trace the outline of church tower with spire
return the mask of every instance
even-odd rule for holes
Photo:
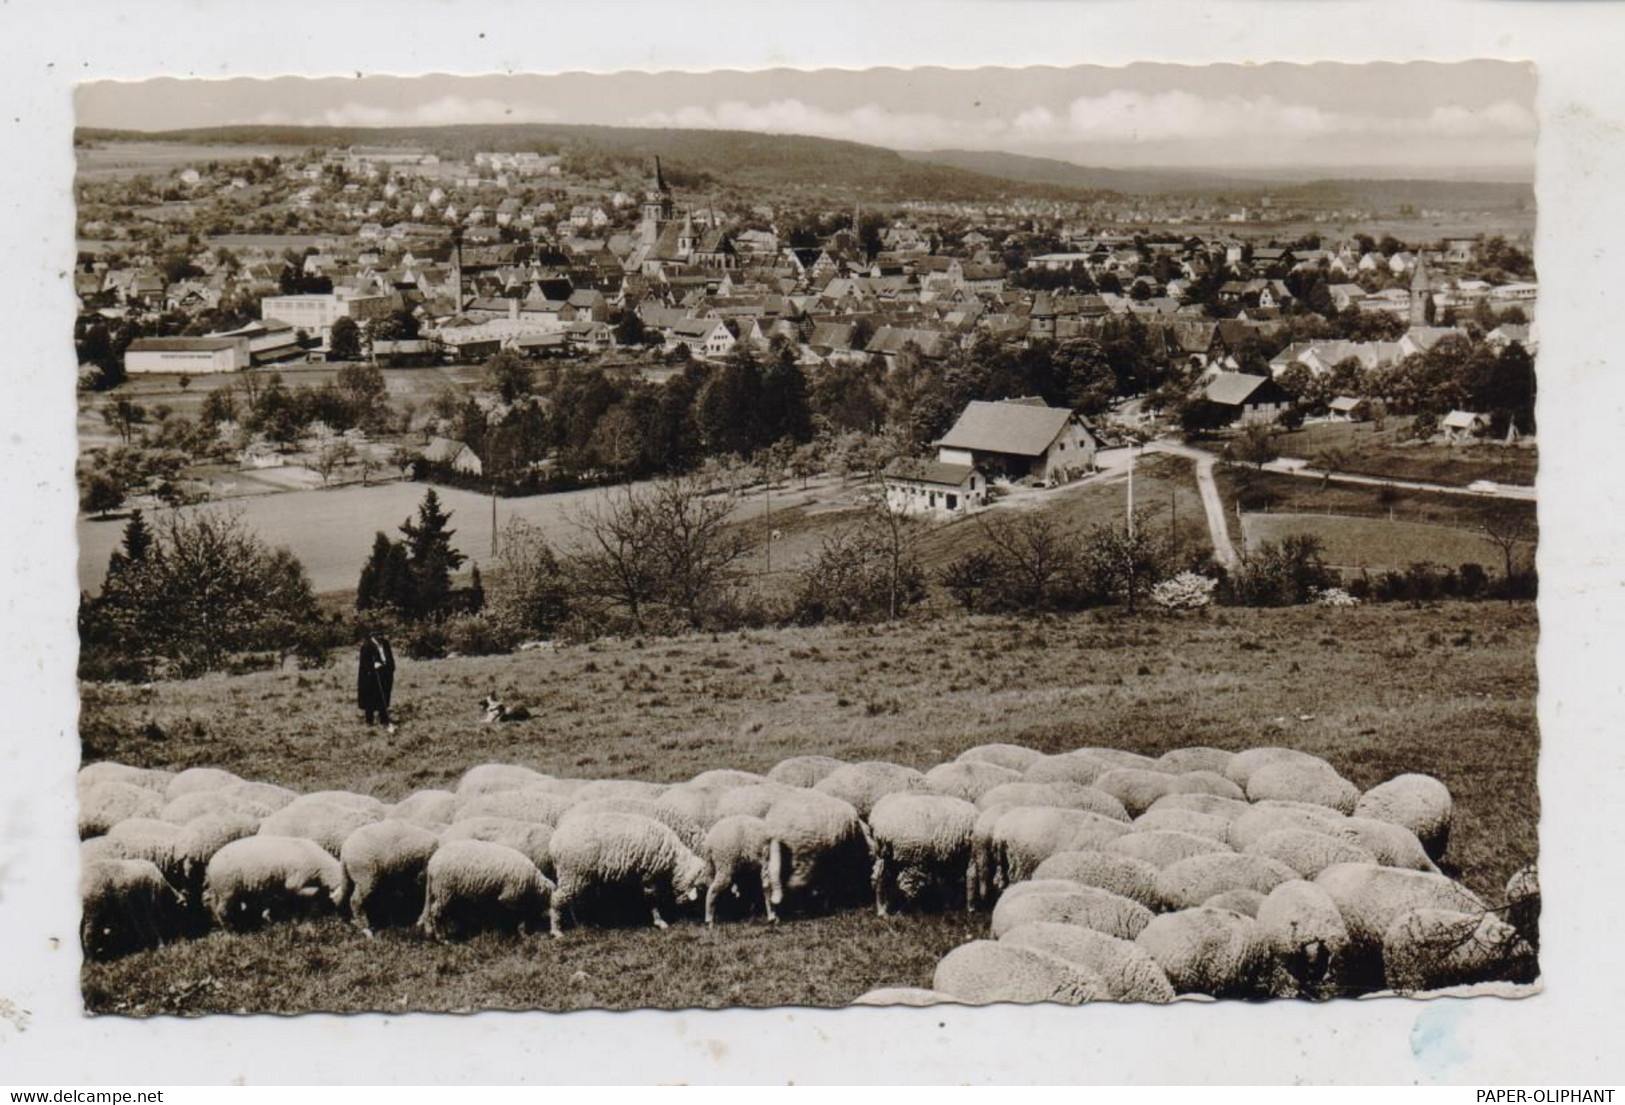
[[[654,160],[653,176],[648,180],[642,207],[640,235],[644,243],[652,246],[658,239],[662,225],[671,219],[673,208],[672,195],[664,180],[658,156]]]
[[[1427,254],[1423,251],[1419,251],[1410,286],[1409,321],[1411,326],[1428,326],[1427,314],[1432,292],[1432,279],[1427,260]]]

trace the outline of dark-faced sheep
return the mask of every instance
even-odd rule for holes
[[[890,794],[878,800],[869,818],[875,853],[872,880],[877,913],[885,917],[897,897],[910,905],[930,899],[942,909],[961,902],[967,910],[974,907],[975,877],[971,868],[973,833],[979,811],[965,799],[936,794]]]
[[[1275,962],[1293,982],[1297,994],[1319,998],[1334,991],[1350,945],[1348,930],[1336,905],[1323,889],[1308,881],[1297,880],[1279,884],[1265,898],[1256,915]]]
[[[156,865],[144,859],[102,859],[83,864],[79,884],[81,907],[80,941],[85,955],[91,959],[105,959],[160,946],[178,931],[184,906],[180,893],[165,880]]]

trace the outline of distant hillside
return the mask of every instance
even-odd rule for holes
[[[1112,169],[1080,165],[1056,159],[1020,155],[1003,152],[953,149],[902,153],[909,160],[1034,183],[1092,190],[1107,190],[1127,194],[1210,193],[1229,190],[1257,190],[1268,185],[1259,179],[1198,170]]]
[[[965,201],[1023,197],[1071,200],[1097,198],[1099,189],[1059,182],[1031,180],[910,160],[894,151],[858,143],[800,136],[714,130],[663,129],[551,124],[500,124],[445,127],[375,128],[298,127],[247,125],[164,132],[137,132],[82,129],[75,136],[80,143],[128,141],[338,148],[354,145],[421,145],[443,156],[466,157],[479,150],[560,152],[610,172],[644,163],[658,154],[677,187],[706,187],[853,195],[887,201],[910,199]]]
[[[1401,204],[1409,204],[1418,208],[1466,208],[1488,210],[1534,210],[1534,188],[1530,183],[1411,179],[1337,179],[1333,180],[1314,180],[1298,185],[1271,189],[1270,194],[1282,200],[1310,205],[1391,209]]]

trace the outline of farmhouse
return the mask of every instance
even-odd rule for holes
[[[1081,417],[1069,409],[1047,407],[1040,398],[997,401],[972,401],[937,446],[940,464],[978,468],[1014,479],[1032,478],[1043,481],[1070,480],[1093,466],[1098,443]]]
[[[1339,394],[1328,402],[1329,419],[1333,421],[1346,422],[1360,422],[1365,420],[1369,412],[1369,404],[1364,398]]]
[[[883,473],[886,504],[890,510],[899,513],[953,515],[963,513],[986,502],[986,479],[974,466],[898,457]]]
[[[1447,441],[1454,443],[1470,442],[1482,436],[1489,429],[1489,418],[1486,414],[1453,409],[1440,422],[1441,429]]]
[[[129,344],[125,354],[125,369],[127,373],[184,373],[195,374],[232,372],[248,367],[250,363],[249,341],[239,337],[167,337],[136,339]]]
[[[1273,423],[1292,403],[1290,395],[1270,377],[1236,372],[1219,372],[1206,384],[1205,397],[1207,401],[1229,414],[1229,421],[1236,424]]]
[[[475,475],[482,475],[483,465],[478,455],[466,443],[442,437],[433,437],[420,453],[422,460],[432,466],[446,466],[457,472]]]

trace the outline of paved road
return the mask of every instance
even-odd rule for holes
[[[1147,444],[1148,449],[1194,460],[1196,477],[1205,513],[1216,560],[1227,569],[1234,569],[1240,561],[1228,532],[1225,509],[1213,476],[1216,459],[1212,454],[1175,442],[1159,440]]]

